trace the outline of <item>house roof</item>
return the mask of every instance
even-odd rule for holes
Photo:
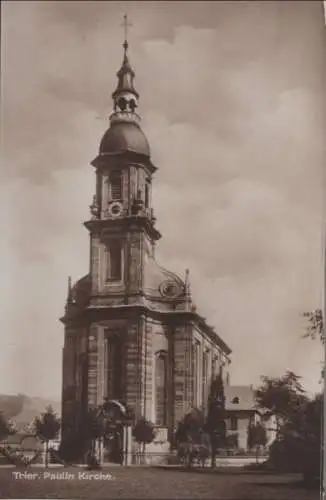
[[[228,411],[256,411],[256,403],[254,393],[252,386],[226,386],[224,390],[225,394],[225,409]]]

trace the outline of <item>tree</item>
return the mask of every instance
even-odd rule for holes
[[[308,338],[314,339],[319,338],[324,345],[325,341],[324,322],[322,310],[321,309],[317,309],[310,312],[306,312],[302,315],[307,318],[308,322],[307,329],[306,327],[306,332],[303,337]]]
[[[106,422],[104,417],[99,408],[95,407],[89,408],[84,421],[84,435],[87,440],[91,441],[91,446],[92,450],[95,449],[96,440],[101,438],[105,434]]]
[[[205,423],[203,412],[195,407],[190,412],[186,414],[181,422],[179,422],[177,428],[175,436],[175,441],[177,445],[179,458],[184,459],[186,464],[189,468],[191,467],[195,457],[198,453],[200,444],[202,446]]]
[[[262,384],[255,392],[256,400],[258,407],[269,410],[270,414],[275,414],[277,425],[277,439],[279,438],[280,428],[281,424],[291,419],[298,406],[306,401],[307,398],[300,382],[300,377],[296,375],[291,371],[287,371],[282,377],[278,378],[262,377]]]
[[[291,372],[287,372],[283,377],[276,379],[263,377],[263,385],[255,392],[258,405],[269,410],[276,416],[278,425],[277,430],[277,439],[270,448],[270,463],[277,468],[286,470],[290,467],[303,473],[306,479],[314,478],[320,473],[322,421],[323,396],[317,396],[312,400],[307,397],[300,383],[300,378]]]
[[[45,467],[48,467],[48,449],[49,441],[57,438],[60,430],[60,422],[53,410],[51,406],[48,406],[43,414],[39,417],[34,420],[34,426],[36,434],[41,440],[45,445]]]
[[[106,433],[108,425],[108,422],[103,412],[102,407],[90,407],[87,413],[83,423],[83,439],[88,449],[87,454],[87,463],[89,469],[97,469],[100,465],[98,458],[96,456],[96,443],[103,438]]]
[[[137,443],[142,445],[142,449],[141,451],[143,462],[145,455],[145,448],[146,444],[150,444],[154,439],[156,434],[154,426],[151,422],[142,417],[138,421],[133,429],[132,434],[135,439]]]
[[[300,405],[292,414],[292,418],[285,423],[281,430],[281,436],[279,441],[273,443],[270,450],[270,461],[273,466],[278,469],[290,472],[300,472],[304,475],[304,479],[309,482],[317,478],[320,480],[322,437],[322,419],[323,399],[323,395],[318,395],[312,400],[308,400]]]
[[[250,422],[248,428],[248,440],[247,444],[249,449],[256,449],[256,461],[258,464],[258,458],[261,447],[265,447],[267,443],[267,436],[265,428],[261,422],[254,423]]]
[[[303,336],[303,338],[309,338],[315,340],[317,337],[324,346],[326,340],[325,335],[323,313],[321,309],[317,309],[311,312],[306,312],[302,315],[307,318],[308,322],[306,329],[306,333]],[[324,379],[324,366],[321,371],[321,379]]]
[[[212,381],[208,404],[208,413],[205,426],[205,429],[210,438],[211,450],[211,468],[215,467],[216,457],[218,448],[223,446],[225,442],[226,436],[225,413],[225,400],[223,380],[221,375],[219,375]]]
[[[14,434],[16,432],[14,427],[12,423],[6,419],[6,418],[2,412],[0,412],[0,441],[1,441],[5,439],[10,435]]]

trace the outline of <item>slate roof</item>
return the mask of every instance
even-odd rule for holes
[[[224,390],[225,392],[225,407],[227,411],[231,411],[235,410],[242,411],[255,411],[255,404],[254,389],[250,386],[226,386]]]

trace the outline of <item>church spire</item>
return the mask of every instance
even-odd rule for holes
[[[118,80],[117,86],[112,95],[114,107],[114,111],[110,118],[112,122],[117,120],[130,121],[134,121],[138,122],[139,118],[135,111],[138,106],[139,95],[134,86],[134,81],[135,73],[131,66],[128,56],[129,43],[128,42],[128,27],[132,25],[128,21],[127,15],[124,15],[122,26],[124,27],[124,39],[123,48],[124,52],[122,64],[117,74]]]
[[[123,20],[122,25],[124,28],[124,41],[123,45],[124,51],[124,57],[123,61],[126,62],[128,61],[127,52],[129,47],[128,40],[128,27],[132,27],[132,23],[128,23],[128,18],[126,13],[123,17]]]

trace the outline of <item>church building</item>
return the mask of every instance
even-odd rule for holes
[[[182,278],[157,264],[155,250],[161,237],[154,214],[152,195],[152,187],[157,167],[153,164],[147,139],[141,128],[138,112],[139,95],[134,85],[135,74],[128,59],[128,42],[124,41],[123,63],[117,74],[117,85],[112,95],[113,105],[109,128],[103,135],[96,158],[91,162],[95,175],[95,193],[90,209],[90,219],[84,223],[89,234],[90,244],[89,268],[87,274],[72,286],[70,278],[65,312],[61,320],[64,326],[62,409],[62,439],[68,429],[78,429],[89,407],[100,404],[107,398],[118,400],[132,408],[136,418],[144,417],[156,425],[164,442],[168,442],[171,431],[192,407],[206,407],[212,377],[222,372],[225,385],[229,385],[230,349],[221,337],[198,312],[192,301],[188,269]]]

